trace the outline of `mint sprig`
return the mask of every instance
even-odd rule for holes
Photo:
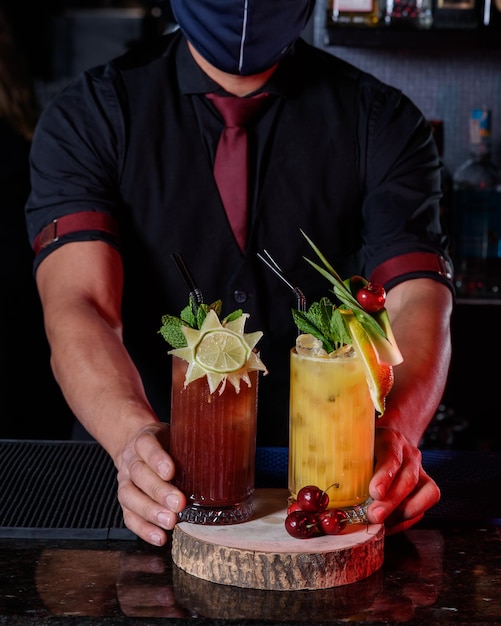
[[[350,337],[346,329],[342,315],[339,310],[327,297],[323,297],[320,301],[312,304],[306,312],[295,309],[292,310],[293,318],[296,325],[301,332],[309,334],[322,341],[324,349],[329,353],[342,347],[343,345],[351,342]]]
[[[187,343],[184,333],[182,331],[182,326],[200,330],[206,317],[210,310],[214,310],[218,317],[220,318],[222,310],[222,300],[217,300],[210,304],[201,303],[197,303],[194,298],[190,296],[188,305],[181,310],[179,317],[167,314],[162,316],[161,320],[162,324],[158,332],[171,347],[175,349],[186,347]],[[242,309],[237,309],[225,317],[221,323],[235,320],[243,314]]]

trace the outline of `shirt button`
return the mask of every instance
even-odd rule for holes
[[[236,302],[241,304],[247,301],[247,293],[244,291],[237,290],[235,291],[234,292],[234,298]]]

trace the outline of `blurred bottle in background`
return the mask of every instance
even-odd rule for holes
[[[481,22],[481,7],[483,0],[435,0],[434,13],[434,26],[439,29],[473,29],[478,27]],[[484,0],[488,2],[493,0]]]
[[[432,0],[386,0],[386,4],[384,14],[384,23],[387,27],[403,29],[428,29],[432,27],[434,22],[433,13]]]
[[[470,118],[469,131],[470,139],[469,158],[453,173],[454,240],[456,285],[459,296],[486,298],[501,297],[501,169],[494,161],[492,152],[491,125],[491,111],[486,108],[473,109]]]
[[[365,27],[374,27],[379,24],[381,17],[381,13],[379,0],[329,0],[328,7],[328,24],[340,26]]]
[[[484,0],[482,16],[482,22],[483,26],[489,28],[490,30],[501,31],[501,0]]]

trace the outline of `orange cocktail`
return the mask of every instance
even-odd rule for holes
[[[291,497],[295,498],[300,488],[307,485],[315,485],[329,494],[329,508],[351,507],[364,504],[369,498],[368,486],[373,473],[374,459],[375,409],[370,395],[362,360],[354,356],[339,356],[333,359],[326,356],[305,356],[297,353],[295,348],[291,350],[290,407],[289,487]]]

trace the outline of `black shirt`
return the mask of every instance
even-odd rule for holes
[[[299,41],[263,89],[273,94],[272,103],[252,130],[254,186],[247,248],[243,256],[231,232],[212,175],[212,160],[223,123],[203,94],[219,89],[195,64],[179,31],[160,40],[154,49],[136,50],[108,64],[84,73],[54,99],[41,116],[32,151],[32,193],[27,205],[27,220],[31,239],[54,218],[77,211],[99,211],[113,214],[121,227],[117,236],[85,229],[61,238],[40,252],[34,266],[58,246],[74,240],[103,239],[120,248],[125,268],[124,305],[124,340],[141,373],[152,405],[163,420],[169,417],[169,348],[157,333],[163,313],[177,314],[187,302],[187,291],[170,256],[174,252],[182,253],[208,302],[221,297],[225,314],[239,307],[251,314],[245,331],[264,330],[259,348],[270,375],[261,378],[258,439],[262,445],[287,445],[288,359],[296,334],[290,310],[296,304],[293,294],[256,258],[256,252],[267,249],[311,302],[329,294],[329,284],[302,259],[313,254],[299,231],[307,232],[342,276],[369,275],[386,260],[412,252],[445,253],[446,240],[439,222],[440,164],[429,126],[417,108],[399,91],[327,53]],[[428,276],[446,283],[441,275],[415,267],[411,273],[393,277],[392,285],[413,276]]]

